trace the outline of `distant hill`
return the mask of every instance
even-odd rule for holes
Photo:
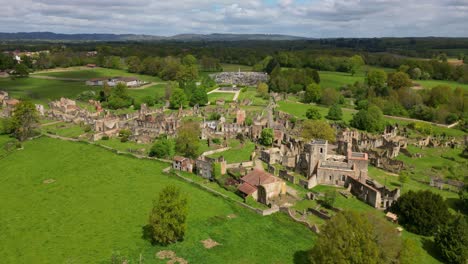
[[[278,40],[296,40],[305,39],[307,38],[294,36],[274,34],[222,34],[218,33],[210,34],[181,34],[168,37],[151,35],[133,34],[101,34],[97,33],[91,34],[62,34],[50,32],[20,32],[16,33],[0,33],[0,40],[6,41],[7,40],[31,40],[54,41],[155,41],[162,40],[185,41],[232,41],[255,40],[269,40],[273,41]]]

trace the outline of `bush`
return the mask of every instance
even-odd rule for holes
[[[409,191],[401,196],[391,207],[390,210],[398,215],[398,222],[409,231],[418,234],[428,236],[433,235],[439,226],[446,222],[446,221],[450,216],[447,205],[441,196],[430,191],[417,191],[419,192]]]
[[[327,119],[334,120],[341,120],[343,115],[341,107],[337,104],[335,104],[331,106],[326,117]]]
[[[315,108],[309,108],[306,113],[306,117],[311,120],[318,120],[322,118],[322,117],[319,110]]]
[[[102,140],[109,140],[109,136],[105,135],[102,137]]]
[[[175,144],[173,140],[171,139],[163,138],[158,140],[157,140],[153,146],[151,148],[149,154],[150,157],[165,158],[169,159],[173,157],[175,153]]]

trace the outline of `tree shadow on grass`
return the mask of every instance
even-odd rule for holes
[[[153,242],[152,237],[152,228],[149,224],[142,227],[142,238],[145,240],[150,242],[151,243]]]
[[[302,251],[302,250],[294,253],[294,264],[305,264],[309,263],[308,258],[308,252],[306,251]]]
[[[444,261],[438,253],[438,249],[434,241],[428,238],[421,238],[422,245],[424,250],[430,255],[442,263],[444,263]]]

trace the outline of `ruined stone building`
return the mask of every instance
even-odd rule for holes
[[[196,174],[206,179],[213,180],[215,175],[214,168],[214,164],[216,163],[220,165],[220,173],[222,174],[226,174],[227,167],[227,164],[225,160],[222,156],[218,158],[212,158],[205,156],[201,156],[195,161],[196,167]]]
[[[338,145],[337,152],[344,155],[350,151],[367,153],[371,164],[376,167],[381,168],[393,172],[399,172],[403,167],[403,162],[394,159],[400,154],[401,149],[406,149],[409,141],[404,137],[398,136],[399,126],[387,126],[384,132],[380,135],[373,135],[368,133],[364,133],[354,130],[346,129],[339,132],[337,136],[337,143]]]
[[[174,170],[183,171],[192,173],[194,166],[194,161],[188,158],[179,156],[174,156],[173,161],[173,166],[172,166]]]
[[[238,187],[239,192],[245,197],[251,196],[254,199],[259,202],[268,205],[274,199],[282,195],[286,194],[286,183],[281,179],[270,174],[270,173],[257,169],[252,169],[248,174],[241,178],[241,183]]]
[[[331,185],[348,187],[350,191],[360,199],[377,208],[385,209],[393,203],[400,195],[399,188],[391,191],[385,187],[378,184],[368,177],[368,157],[367,153],[354,152],[349,151],[346,156],[332,155],[328,155],[328,142],[324,140],[316,140],[304,145],[304,150],[301,154],[297,169],[299,171],[307,177],[307,182],[302,182],[308,188],[312,188],[318,185]]]

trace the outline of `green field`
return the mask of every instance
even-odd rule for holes
[[[279,101],[278,103],[279,107],[278,110],[291,114],[301,119],[306,119],[306,113],[309,108],[314,108],[318,109],[323,119],[328,114],[329,108],[324,106],[308,104],[298,103],[299,102],[285,101]],[[352,119],[352,115],[356,112],[355,110],[343,109],[342,108],[343,114],[343,120],[347,122],[348,122]]]
[[[215,104],[217,99],[223,99],[227,102],[233,101],[234,95],[234,93],[219,93],[216,92],[208,94],[208,100],[213,104]]]
[[[420,153],[423,157],[419,158],[415,158],[406,156],[402,154],[398,156],[398,160],[403,161],[413,176],[414,177],[421,180],[429,181],[430,177],[440,177],[463,181],[464,177],[468,177],[468,160],[460,156],[464,148],[453,149],[451,148],[419,148],[415,146],[408,146],[408,151],[412,154]]]
[[[332,88],[339,89],[344,86],[349,84],[353,84],[357,81],[361,82],[365,82],[365,71],[368,69],[372,69],[377,67],[369,67],[365,66],[361,71],[357,73],[353,76],[348,73],[339,72],[321,71],[319,73],[321,82],[320,83],[321,88]],[[433,80],[415,80],[414,83],[417,83],[428,89],[432,88],[438,85],[445,85],[449,86],[454,89],[458,87],[468,90],[468,84],[464,84],[453,81]],[[388,72],[394,69],[380,68]]]
[[[130,263],[137,263],[140,253],[145,263],[166,263],[155,258],[155,253],[161,250],[172,250],[190,263],[287,263],[300,262],[303,252],[313,246],[315,236],[303,226],[293,222],[284,214],[263,217],[171,176],[163,175],[160,170],[170,165],[157,162],[116,155],[100,147],[45,138],[25,142],[25,149],[17,151],[0,161],[2,172],[0,176],[0,206],[1,210],[0,225],[0,257],[3,263],[109,263],[112,254],[119,254],[130,259]],[[188,229],[184,241],[167,247],[153,246],[142,238],[142,228],[147,223],[152,201],[163,187],[170,184],[179,186],[189,199]],[[205,249],[199,241],[211,238],[222,244],[212,249]],[[54,183],[42,183],[47,179],[55,179]],[[234,214],[236,218],[228,219],[229,214]]]
[[[50,70],[52,71],[40,72],[36,73],[35,75],[55,77],[60,78],[64,78],[81,79],[85,80],[93,78],[104,77],[129,76],[136,77],[142,80],[150,82],[159,82],[162,80],[157,77],[132,73],[122,70],[102,68],[87,69],[85,68],[70,68],[63,71],[56,71]]]
[[[231,149],[218,153],[209,156],[209,157],[216,158],[222,156],[223,156],[227,163],[238,163],[248,161],[250,160],[250,157],[255,148],[255,144],[251,141],[245,142],[242,146],[238,141],[234,141],[238,143],[237,144],[233,144],[231,145]]]
[[[278,110],[288,113],[297,117],[301,119],[306,119],[306,113],[309,108],[314,108],[318,109],[321,114],[323,119],[328,113],[328,107],[321,105],[309,104],[305,104],[297,102],[289,101],[282,101],[278,102]],[[432,125],[432,129],[434,134],[440,134],[444,133],[448,136],[458,137],[462,137],[466,134],[462,131],[454,128],[449,128]],[[354,113],[358,112],[354,109],[342,108],[343,116],[343,121],[348,122],[352,119]],[[406,125],[413,121],[400,120],[396,117],[392,117],[384,116],[384,118],[387,122],[391,124],[395,124]]]
[[[74,98],[83,91],[91,90],[98,91],[100,88],[94,87],[86,86],[84,82],[69,81],[51,80],[28,78],[20,78],[13,80],[5,78],[6,79],[0,79],[0,90],[8,91],[13,98],[28,98],[37,103],[46,103],[51,100],[55,100],[61,97]]]

